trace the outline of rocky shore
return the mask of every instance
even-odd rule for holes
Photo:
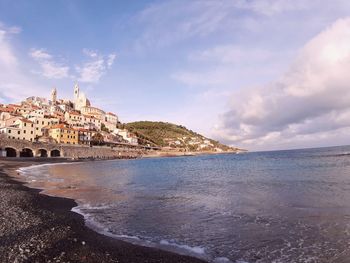
[[[166,262],[175,263],[188,262],[199,263],[204,261],[198,259],[180,255],[156,249],[134,245],[99,234],[86,227],[82,216],[70,211],[76,204],[74,200],[64,198],[52,197],[41,194],[39,190],[29,188],[11,177],[19,167],[30,165],[31,161],[11,161],[0,159],[0,262],[121,262],[133,262],[137,263],[148,262]]]

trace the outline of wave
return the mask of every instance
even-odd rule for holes
[[[125,241],[137,245],[156,248],[179,254],[195,257],[201,259],[214,263],[233,263],[232,261],[225,257],[214,257],[207,253],[206,248],[202,246],[191,246],[187,244],[176,243],[176,242],[163,239],[159,241],[151,241],[147,237],[127,235],[128,234],[115,234],[112,232],[104,225],[95,220],[94,216],[87,211],[92,210],[102,210],[111,208],[111,205],[102,205],[96,206],[86,203],[82,203],[77,200],[78,206],[71,208],[72,211],[83,216],[85,221],[86,226],[95,231],[106,236]],[[44,180],[49,180],[49,173],[45,169],[41,170],[41,169],[49,166],[60,165],[77,164],[83,162],[64,162],[62,163],[52,163],[38,164],[20,168],[17,171],[28,180],[35,181],[35,177],[41,178],[39,176],[45,177]],[[235,263],[248,263],[243,261],[237,261]]]
[[[16,171],[20,172],[24,172],[25,173],[31,170],[37,169],[43,167],[49,166],[62,165],[74,164],[83,163],[81,162],[60,162],[56,163],[49,163],[39,164],[35,164],[30,166],[24,167],[22,167],[16,170]]]
[[[85,221],[86,226],[103,235],[124,241],[137,245],[148,247],[156,248],[183,255],[191,256],[197,258],[206,260],[213,263],[234,263],[226,257],[220,257],[214,258],[207,254],[205,247],[199,246],[191,246],[184,244],[180,244],[163,239],[158,242],[150,241],[143,237],[121,234],[116,234],[112,233],[109,229],[102,224],[98,222],[94,219],[92,215],[83,211],[83,210],[88,209],[96,209],[100,210],[112,207],[107,205],[97,206],[93,206],[88,204],[84,204],[71,208],[72,211],[79,214],[83,216]],[[236,261],[236,263],[248,263],[243,261]]]

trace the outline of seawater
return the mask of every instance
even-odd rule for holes
[[[34,186],[43,188],[49,194],[75,198],[80,206],[73,209],[84,215],[88,225],[105,234],[139,244],[158,247],[203,258],[215,262],[350,262],[350,146],[301,150],[213,155],[204,156],[105,161],[36,166],[21,169],[23,176]]]

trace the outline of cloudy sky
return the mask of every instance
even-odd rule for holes
[[[57,87],[59,97],[71,98],[74,83],[78,82],[94,105],[117,113],[123,122],[138,120],[160,120],[178,123],[225,143],[253,150],[266,150],[350,144],[350,0],[226,0],[124,1],[22,1],[0,0],[0,103],[15,102],[30,95],[49,96],[52,87]]]

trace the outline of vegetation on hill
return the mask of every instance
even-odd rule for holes
[[[231,151],[235,149],[225,145],[224,145],[214,140],[205,137],[183,126],[165,122],[138,121],[124,124],[123,126],[131,132],[135,133],[139,139],[139,143],[143,145],[147,145],[164,147],[168,147],[176,149],[180,149],[190,151]]]

